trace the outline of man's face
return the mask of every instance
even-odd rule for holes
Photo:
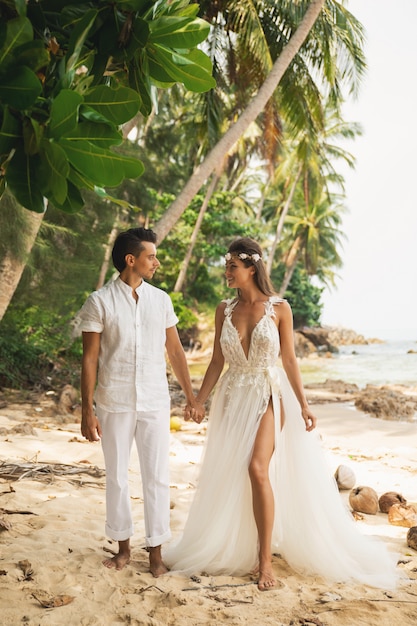
[[[160,265],[160,264],[156,256],[156,248],[155,244],[148,242],[143,242],[143,246],[144,248],[139,255],[134,261],[133,270],[137,275],[138,277],[146,279],[152,279],[156,270]]]

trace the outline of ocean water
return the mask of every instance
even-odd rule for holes
[[[301,367],[303,382],[307,384],[323,382],[327,379],[340,380],[357,384],[361,389],[368,384],[378,385],[391,384],[403,384],[409,386],[417,386],[417,338],[409,340],[388,340],[383,343],[373,343],[366,345],[352,345],[339,347],[339,353],[329,358],[322,357],[302,360]],[[411,350],[416,353],[407,353]]]

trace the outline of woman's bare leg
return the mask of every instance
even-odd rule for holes
[[[264,415],[261,420],[255,441],[254,448],[249,468],[249,473],[252,486],[253,510],[259,538],[259,573],[258,588],[263,591],[276,587],[276,581],[272,567],[271,543],[272,539],[272,531],[274,520],[274,499],[269,476],[269,466],[274,448],[275,429],[272,403],[270,402]]]

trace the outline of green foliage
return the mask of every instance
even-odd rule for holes
[[[189,307],[185,301],[182,293],[176,292],[177,293],[172,292],[168,295],[170,295],[176,314],[179,320],[178,325],[178,330],[186,330],[191,329],[197,325],[198,319],[193,310]]]
[[[7,186],[21,205],[43,214],[45,197],[57,208],[70,213],[77,211],[83,206],[83,198],[79,190],[118,186],[124,179],[135,179],[143,173],[143,166],[139,159],[127,157],[114,148],[122,143],[121,125],[130,120],[139,112],[146,116],[150,113],[156,87],[168,87],[180,81],[190,91],[203,92],[215,86],[210,59],[195,47],[207,37],[210,25],[196,16],[199,6],[186,0],[162,0],[156,4],[145,0],[118,1],[103,0],[93,3],[81,0],[67,2],[47,0],[23,2],[16,0],[0,0],[0,196]]]
[[[295,328],[300,328],[304,326],[319,326],[323,306],[320,301],[323,288],[318,287],[313,284],[311,278],[307,273],[302,265],[298,264],[295,270],[290,284],[284,296],[290,304],[292,309]],[[284,268],[282,264],[272,272],[272,281],[277,285],[281,283],[284,273]]]
[[[21,388],[37,386],[45,389],[65,383],[77,383],[81,353],[81,346],[80,339],[74,342],[71,337],[71,315],[62,316],[38,306],[33,306],[26,308],[9,309],[4,318],[0,327],[0,386],[6,387]]]
[[[213,194],[208,206],[192,257],[187,276],[187,283],[184,292],[186,297],[199,303],[216,303],[223,294],[223,257],[229,243],[234,239],[241,236],[258,236],[260,226],[255,225],[249,210],[243,210],[235,193],[221,191]],[[191,203],[184,213],[182,219],[171,231],[158,248],[158,253],[162,264],[155,276],[156,283],[165,290],[172,291],[189,245],[190,239],[204,196],[199,194],[195,196]],[[172,198],[169,194],[157,194],[153,192],[156,203],[154,215],[155,219],[165,211]]]

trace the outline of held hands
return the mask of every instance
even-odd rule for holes
[[[309,406],[308,406],[301,408],[302,417],[304,421],[306,426],[306,430],[309,432],[313,430],[316,427],[317,419],[313,414],[311,411]]]
[[[201,423],[205,416],[205,408],[203,404],[194,398],[193,400],[187,403],[183,410],[184,414],[184,419],[187,421],[192,420],[197,423]]]

